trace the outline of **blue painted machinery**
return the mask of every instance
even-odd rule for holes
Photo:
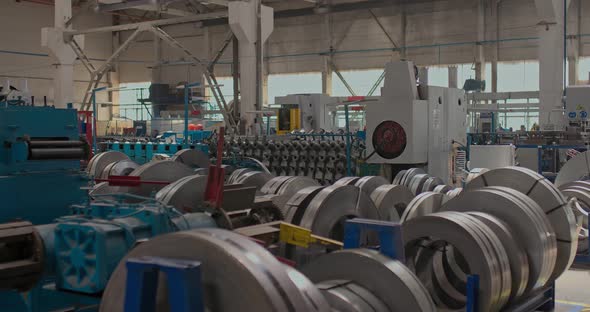
[[[0,272],[0,289],[6,290],[0,293],[0,311],[46,311],[50,309],[64,309],[79,306],[80,302],[99,302],[101,293],[105,288],[110,276],[121,259],[136,245],[155,236],[178,231],[218,226],[210,214],[202,213],[182,214],[173,208],[152,200],[137,204],[129,204],[117,201],[100,200],[89,204],[73,206],[71,215],[59,218],[52,224],[34,226],[26,222],[11,223],[0,226]],[[27,291],[26,295],[21,295],[22,291]],[[3,246],[2,242],[9,242]]]
[[[0,196],[2,204],[0,211],[0,223],[21,219],[30,221],[34,224],[50,223],[54,218],[67,214],[69,205],[82,201],[87,193],[80,188],[88,183],[80,171],[80,160],[87,159],[89,149],[87,143],[80,140],[76,109],[58,109],[47,106],[46,107],[1,105],[0,110]]]
[[[203,142],[211,136],[212,132],[210,131],[197,130],[195,131],[189,131],[189,144],[185,144],[180,140],[175,139],[176,133],[163,133],[162,138],[167,142],[144,142],[140,141],[134,142],[105,142],[106,150],[118,151],[124,153],[132,160],[139,164],[143,164],[151,161],[155,154],[161,154],[171,156],[183,149],[193,149],[201,151],[208,155],[209,155],[209,145]],[[166,140],[168,137],[173,139]]]

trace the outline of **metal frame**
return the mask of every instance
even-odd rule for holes
[[[579,254],[576,255],[574,261],[575,264],[590,265],[590,239],[588,239],[587,242],[589,249],[585,253]],[[588,217],[590,216],[586,216],[586,219],[590,218]]]
[[[89,110],[91,103],[90,97],[91,91],[98,88],[98,85],[106,73],[112,68],[113,64],[131,45],[138,37],[142,33],[147,31],[151,32],[160,39],[171,46],[180,50],[189,58],[193,64],[198,65],[202,68],[204,76],[218,105],[227,126],[234,131],[238,132],[237,119],[229,113],[229,109],[213,72],[215,65],[229,44],[233,39],[233,33],[229,34],[214,58],[211,62],[207,62],[197,57],[187,48],[161,28],[165,26],[197,22],[211,19],[227,17],[227,12],[216,12],[197,15],[130,24],[104,27],[82,30],[73,30],[64,32],[64,39],[69,45],[90,74],[91,78],[87,88],[86,93],[82,102],[82,110]],[[120,32],[123,31],[135,31],[117,49],[106,61],[100,68],[95,67],[76,41],[74,36],[85,34],[109,32]]]
[[[348,249],[359,248],[362,234],[368,231],[377,232],[380,244],[380,252],[391,258],[405,263],[405,256],[401,228],[401,224],[399,223],[389,222],[376,220],[356,218],[356,219],[347,220],[345,224],[344,245],[344,249]]]
[[[134,258],[128,259],[126,263],[127,271],[124,312],[156,312],[156,297],[158,282],[158,277],[160,272],[166,274],[170,309],[174,312],[205,312],[203,297],[203,291],[201,275],[200,262],[196,261],[176,260],[154,257]]]

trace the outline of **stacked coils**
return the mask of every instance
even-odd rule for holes
[[[464,190],[452,198],[447,195],[421,194],[410,203],[402,218],[403,224],[403,234],[408,265],[413,268],[428,289],[438,307],[450,309],[461,309],[465,307],[467,275],[479,275],[479,298],[478,303],[480,311],[497,311],[534,295],[553,283],[573,262],[577,246],[576,222],[571,206],[561,192],[545,178],[530,170],[518,167],[509,167],[480,172],[467,183]]]
[[[134,248],[118,266],[110,279],[101,301],[100,311],[124,311],[127,269],[125,263],[128,258],[157,257],[199,261],[202,275],[201,280],[205,309],[209,311],[278,311],[308,312],[352,311],[363,312],[382,311],[435,312],[436,308],[426,289],[412,272],[400,262],[387,257],[374,250],[354,249],[339,251],[321,257],[299,271],[280,262],[269,252],[255,242],[244,236],[220,229],[203,229],[159,236]],[[169,293],[163,289],[157,292],[154,310],[159,311],[167,310]]]

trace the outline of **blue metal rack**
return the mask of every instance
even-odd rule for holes
[[[402,234],[401,231],[401,224],[397,223],[388,222],[364,219],[354,219],[345,221],[344,248],[360,248],[360,237],[364,231],[378,232],[380,244],[379,248],[381,253],[399,261],[405,262]],[[555,284],[543,289],[503,311],[509,312],[553,311],[555,307]],[[466,312],[478,312],[477,308],[479,285],[479,275],[469,275],[467,281],[467,295]]]
[[[177,312],[205,312],[202,291],[200,262],[195,261],[175,260],[153,257],[143,257],[138,259],[134,258],[127,260],[126,264],[127,270],[127,277],[124,310],[126,312],[156,312],[156,295],[158,283],[158,277],[160,272],[166,274],[167,280],[169,305],[172,311]]]

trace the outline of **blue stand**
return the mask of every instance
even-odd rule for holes
[[[398,223],[356,218],[358,219],[347,220],[345,224],[344,245],[344,249],[360,248],[361,235],[367,231],[375,232],[379,235],[380,247],[380,252],[389,257],[405,263],[405,255],[401,231],[401,225]]]
[[[580,254],[577,254],[575,258],[574,263],[579,264],[589,265],[590,263],[590,239],[588,239],[587,242],[589,248],[587,249],[589,250],[584,253]]]
[[[359,248],[362,234],[368,231],[376,232],[379,236],[380,246],[380,252],[394,259],[405,262],[405,257],[400,223],[396,223],[357,218],[346,221],[345,225],[344,244],[344,249]],[[553,311],[555,307],[555,286],[554,284],[549,287],[502,311],[519,312],[542,311]],[[478,311],[479,275],[469,275],[467,279],[467,294],[466,312],[474,312]]]
[[[155,307],[159,273],[161,272],[167,275],[167,283],[170,309],[174,312],[204,312],[204,306],[202,292],[200,262],[194,261],[175,260],[153,257],[144,257],[137,259],[128,259],[126,264],[127,270],[127,277],[124,310],[127,312],[155,312],[157,307]]]

